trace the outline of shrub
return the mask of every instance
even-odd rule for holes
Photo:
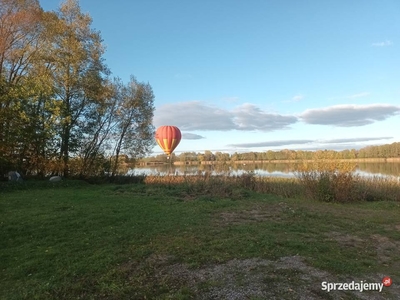
[[[316,200],[327,202],[349,202],[357,199],[354,188],[357,176],[353,174],[355,166],[348,163],[344,163],[336,160],[326,160],[317,160],[309,164],[303,164],[296,173],[296,175],[300,182],[304,185],[306,194],[309,197]]]

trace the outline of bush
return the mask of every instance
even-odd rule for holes
[[[356,194],[354,189],[355,183],[358,177],[353,174],[354,165],[328,160],[318,160],[310,164],[305,164],[301,167],[299,169],[296,174],[299,180],[304,186],[306,195],[316,200],[326,202],[349,202],[357,200]]]

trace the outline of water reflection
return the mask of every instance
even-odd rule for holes
[[[370,174],[380,175],[387,176],[396,176],[396,177],[400,176],[400,163],[359,163],[358,165],[358,169],[363,172]]]
[[[297,170],[298,164],[294,163],[267,163],[263,164],[225,164],[203,165],[173,165],[167,164],[163,165],[139,167],[128,172],[128,174],[164,175],[193,175],[208,172],[213,175],[224,174],[228,173],[232,175],[240,175],[247,172],[253,172],[259,176],[284,177],[295,177],[295,171]],[[358,163],[355,172],[361,176],[400,176],[400,163]]]

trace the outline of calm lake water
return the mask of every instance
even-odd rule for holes
[[[266,163],[264,164],[227,164],[205,165],[163,165],[139,167],[129,171],[128,174],[164,175],[192,175],[197,174],[200,172],[210,172],[214,175],[227,173],[228,172],[232,175],[239,175],[248,172],[253,172],[259,176],[286,177],[288,178],[295,177],[296,164],[290,163]],[[400,177],[400,163],[388,162],[390,163],[372,163],[357,163],[355,173],[364,176],[389,176]]]

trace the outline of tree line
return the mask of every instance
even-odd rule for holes
[[[345,159],[384,158],[393,158],[400,157],[400,142],[394,142],[396,143],[376,146],[368,146],[357,150],[353,149],[340,151],[328,150],[307,151],[301,150],[289,150],[287,149],[276,151],[269,150],[264,152],[254,152],[238,153],[236,152],[232,154],[220,152],[218,151],[214,153],[211,151],[207,150],[203,153],[193,152],[184,152],[178,155],[172,154],[171,161],[191,162],[214,161],[219,162],[242,161],[269,161],[292,160],[312,160],[316,158]],[[153,162],[157,161],[162,162],[168,162],[166,156],[162,154],[141,159],[144,162]]]
[[[105,50],[100,33],[91,27],[92,20],[90,16],[81,12],[78,0],[65,0],[56,11],[44,11],[37,0],[0,0],[0,173],[5,174],[12,169],[23,173],[42,176],[53,174],[68,176],[87,176],[118,173],[119,157],[123,154],[135,159],[145,156],[154,145],[153,139],[154,129],[152,122],[154,107],[154,95],[150,84],[139,82],[133,75],[127,84],[117,77],[111,77],[111,72],[106,65],[103,58]]]

